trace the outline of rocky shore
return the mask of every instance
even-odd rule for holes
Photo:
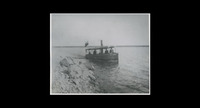
[[[98,92],[98,85],[95,80],[97,80],[96,79],[93,72],[94,71],[94,67],[85,60],[83,59],[74,58],[70,57],[65,57],[60,59],[55,70],[52,71],[52,93],[93,93]]]

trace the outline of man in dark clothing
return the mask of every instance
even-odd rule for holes
[[[93,54],[96,54],[96,50],[94,50]]]
[[[106,48],[105,54],[108,54],[108,50]]]
[[[88,40],[85,44],[85,47],[87,47],[89,43],[88,44]]]
[[[110,53],[114,53],[114,51],[111,47],[110,52]]]

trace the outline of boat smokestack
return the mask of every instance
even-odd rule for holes
[[[101,39],[101,46],[103,46],[103,41]],[[103,54],[103,49],[99,50],[102,52],[99,53]]]
[[[101,39],[101,46],[103,46],[103,41]]]

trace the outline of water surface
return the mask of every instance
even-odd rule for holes
[[[119,53],[119,62],[117,63],[111,63],[96,61],[90,61],[84,58],[85,54],[85,49],[83,48],[53,48],[52,51],[52,57],[53,55],[52,61],[53,65],[53,69],[54,71],[56,64],[60,61],[57,61],[59,57],[63,57],[68,56],[77,58],[82,59],[93,65],[95,69],[94,71],[96,79],[96,82],[98,82],[99,91],[97,92],[102,93],[148,93],[149,91],[149,47],[116,47],[115,51]]]

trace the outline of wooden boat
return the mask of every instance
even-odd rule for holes
[[[112,61],[110,60],[118,61],[118,53],[114,52],[114,46],[103,46],[102,39],[101,42],[101,46],[99,47],[87,48],[86,51],[87,55],[86,53],[86,59],[95,60]],[[99,53],[96,53],[97,50]],[[92,54],[91,52],[92,50]]]

